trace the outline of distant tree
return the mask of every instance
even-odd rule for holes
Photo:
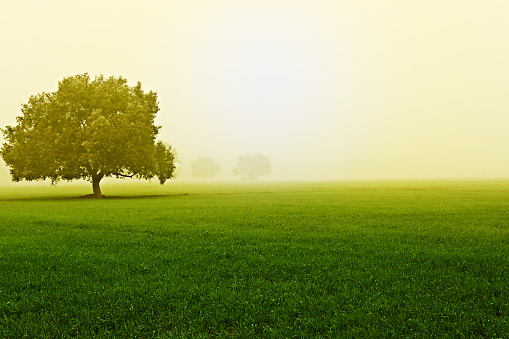
[[[44,92],[30,97],[27,104],[22,105],[22,115],[17,117],[17,126],[8,126],[2,130],[5,139],[0,154],[10,169],[12,181],[51,179],[53,184],[61,180],[87,179],[92,182],[94,196],[102,197],[99,183],[103,177],[132,177],[148,179],[157,176],[161,184],[173,177],[175,165],[171,148],[155,140],[161,126],[154,126],[154,119],[159,109],[156,92],[144,93],[139,82],[131,88],[123,77],[113,77],[105,78],[101,75],[92,80],[87,73],[64,78],[59,82],[57,91],[48,93]]]
[[[169,148],[171,149],[171,153],[173,154],[174,158],[174,170],[172,174],[172,175],[174,179],[178,178],[181,172],[181,166],[179,165],[177,165],[181,163],[177,149],[169,144],[163,141],[163,144]]]
[[[5,167],[3,163],[0,163],[0,185],[5,184],[10,182],[9,177],[9,172],[7,168]]]
[[[192,175],[195,177],[200,177],[205,179],[214,177],[218,173],[220,169],[219,165],[215,162],[213,158],[209,157],[205,158],[204,157],[200,157],[195,160],[191,163]]]
[[[269,176],[271,172],[271,164],[269,158],[265,155],[261,153],[257,153],[255,154],[251,154],[243,155],[239,156],[238,161],[236,166],[233,170],[234,175],[242,175],[243,179],[252,180],[257,180],[261,176]]]

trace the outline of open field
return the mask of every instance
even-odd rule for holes
[[[71,198],[90,193],[92,187],[82,186],[0,188],[0,338],[100,338],[123,337],[151,338],[350,337],[446,337],[509,338],[509,181],[394,181],[386,182],[185,184],[113,186],[104,185],[103,194],[117,198],[96,200]]]

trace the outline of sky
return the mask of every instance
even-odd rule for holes
[[[23,103],[33,94],[55,91],[64,77],[87,72],[91,75],[124,76],[132,86],[140,80],[143,89],[157,91],[161,109],[155,122],[162,126],[160,138],[176,147],[181,161],[179,175],[183,178],[190,177],[190,163],[198,157],[213,157],[221,166],[220,178],[231,178],[238,155],[259,152],[269,156],[273,165],[272,178],[309,179],[508,178],[509,172],[509,0],[375,0],[353,1],[329,0],[199,0],[173,1],[21,1],[5,3],[0,14],[1,70],[0,126],[13,125]],[[0,181],[7,180],[7,170],[1,167]]]

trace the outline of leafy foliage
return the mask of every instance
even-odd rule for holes
[[[141,88],[141,82],[132,87],[127,85],[127,80],[122,77],[113,77],[105,78],[101,75],[92,80],[87,73],[64,78],[59,82],[57,91],[48,93],[44,92],[30,97],[28,103],[22,106],[22,115],[17,117],[17,126],[8,126],[2,130],[6,141],[3,145],[0,153],[10,170],[12,181],[51,179],[54,184],[60,180],[87,179],[94,183],[94,194],[100,195],[99,182],[102,178],[111,176],[124,177],[150,178],[157,176],[161,184],[172,177],[174,168],[174,159],[171,150],[155,139],[161,126],[154,126],[154,119],[159,109],[156,92],[145,93]]]
[[[251,180],[257,180],[261,176],[269,176],[271,172],[271,164],[269,158],[265,155],[261,153],[257,153],[255,154],[251,154],[243,155],[239,156],[238,160],[237,165],[233,170],[234,175],[242,175],[244,179]]]
[[[220,166],[216,163],[212,157],[200,157],[195,160],[191,163],[192,174],[194,177],[209,178],[216,176],[220,169]]]

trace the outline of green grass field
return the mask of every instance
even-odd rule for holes
[[[0,191],[0,338],[291,338],[326,337],[330,338],[433,337],[509,338],[509,181],[394,181],[388,182],[182,184],[175,182],[161,187],[155,184],[103,185],[103,194],[116,198],[94,200],[72,198],[90,193],[92,187],[77,185],[4,187]]]

